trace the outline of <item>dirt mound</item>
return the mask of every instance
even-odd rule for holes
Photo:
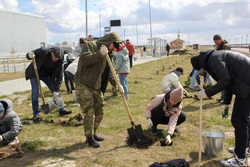
[[[184,55],[189,54],[187,49],[182,49],[184,50],[175,50],[175,51],[171,53],[171,55],[175,55],[179,54],[180,55]]]
[[[1,145],[0,148],[0,161],[1,159],[10,158],[18,158],[22,156],[23,154],[23,152],[19,144],[17,144],[15,145],[2,147]]]
[[[84,118],[82,114],[78,114],[73,117],[70,117],[68,121],[63,121],[55,122],[52,120],[49,122],[56,124],[56,125],[67,126],[78,126],[83,125],[83,118]]]

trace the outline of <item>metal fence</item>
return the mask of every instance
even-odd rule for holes
[[[27,67],[27,65],[29,65],[31,61],[32,60],[27,60],[25,56],[22,56],[18,57],[0,57],[0,72],[9,72],[24,71]]]

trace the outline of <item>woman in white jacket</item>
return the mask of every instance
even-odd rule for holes
[[[177,68],[169,73],[169,74],[166,75],[162,81],[160,86],[163,93],[165,93],[169,91],[180,87],[183,88],[180,82],[179,81],[179,77],[184,74],[183,72],[183,68],[179,67]],[[184,88],[183,90],[184,94],[187,95],[188,95],[188,93]]]

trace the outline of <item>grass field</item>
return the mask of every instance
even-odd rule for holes
[[[67,109],[75,111],[72,115],[59,117],[58,112],[54,112],[47,115],[41,114],[42,123],[38,124],[30,123],[32,118],[32,113],[30,91],[7,96],[14,102],[14,109],[19,115],[24,122],[24,129],[18,137],[21,144],[32,142],[36,143],[37,147],[33,149],[27,149],[21,158],[11,158],[0,160],[0,167],[40,166],[47,167],[55,166],[98,167],[146,167],[155,162],[163,162],[178,158],[183,158],[187,160],[191,167],[198,167],[199,139],[199,123],[200,101],[192,98],[184,98],[182,105],[187,118],[185,122],[177,128],[182,132],[172,138],[173,146],[160,146],[159,141],[163,135],[151,135],[146,127],[147,121],[145,117],[145,108],[156,95],[161,93],[160,84],[165,75],[177,67],[183,67],[185,75],[180,77],[181,84],[184,86],[188,76],[192,69],[190,62],[191,57],[199,52],[189,51],[190,54],[167,57],[156,61],[134,66],[128,76],[128,86],[130,94],[130,98],[127,102],[133,118],[136,125],[141,124],[144,134],[153,139],[154,143],[147,148],[142,149],[130,147],[127,143],[128,134],[127,129],[131,127],[129,119],[123,103],[119,96],[112,96],[110,84],[104,97],[105,102],[104,113],[104,117],[97,134],[105,138],[100,148],[96,149],[88,147],[85,141],[84,131],[82,126],[62,126],[51,122],[67,121],[70,117],[82,112],[79,107],[72,102],[72,94],[67,94],[64,83],[61,88],[61,93]],[[224,145],[224,149],[221,155],[214,157],[207,157],[202,155],[201,167],[213,167],[220,166],[220,160],[233,157],[227,152],[227,148],[234,146],[234,131],[229,118],[223,119],[221,115],[221,111],[222,105],[215,101],[220,95],[219,93],[210,100],[203,100],[203,116],[202,131],[220,131],[226,134]],[[46,87],[44,90],[47,104],[52,95]],[[163,131],[167,130],[167,126],[161,125],[157,128]],[[191,91],[190,95],[196,94]]]

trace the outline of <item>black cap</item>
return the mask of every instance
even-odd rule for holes
[[[199,55],[195,56],[194,55],[191,59],[191,63],[193,67],[197,70],[200,70],[201,68],[201,66],[199,62]]]
[[[64,51],[61,49],[57,47],[55,47],[50,50],[53,52],[54,56],[61,59],[62,61],[64,57]]]
[[[184,75],[184,71],[182,67],[177,67],[176,70],[177,71],[181,72],[182,75]]]
[[[218,40],[222,39],[221,35],[217,34],[215,36],[214,34],[213,40]]]
[[[114,45],[116,49],[122,49],[120,47],[120,43],[113,42]]]

